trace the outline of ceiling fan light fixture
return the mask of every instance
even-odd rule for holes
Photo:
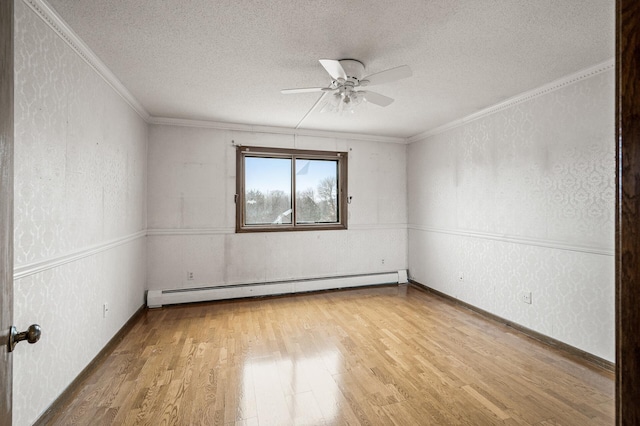
[[[363,96],[359,93],[361,92],[353,92],[351,98],[351,102],[356,105],[359,105],[363,100]]]
[[[327,99],[320,110],[321,113],[330,112],[334,112],[340,114],[345,113],[343,112],[355,113],[356,107],[358,105],[365,99],[360,92],[356,91],[349,87],[343,87],[336,91],[331,95],[327,95]]]
[[[282,89],[281,93],[286,94],[320,92],[324,92],[322,97],[312,109],[320,105],[320,112],[336,112],[341,114],[345,111],[355,113],[355,107],[363,101],[384,107],[392,103],[393,99],[375,92],[367,91],[358,91],[357,89],[362,87],[392,82],[412,76],[412,70],[406,65],[364,76],[364,64],[358,60],[350,59],[335,60],[321,59],[320,62],[332,79],[331,83],[326,87],[316,87],[293,89]]]
[[[337,112],[339,106],[342,101],[342,93],[338,91],[334,92],[336,93],[330,94],[326,94],[325,97],[326,99],[320,111],[322,113],[326,113]]]

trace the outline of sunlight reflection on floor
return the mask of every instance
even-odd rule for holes
[[[240,407],[250,407],[255,402],[258,418],[268,424],[315,423],[332,422],[337,416],[341,397],[339,385],[334,378],[334,374],[339,371],[339,365],[341,358],[340,352],[336,349],[325,351],[317,355],[309,357],[303,356],[281,358],[279,352],[270,357],[248,359],[243,369],[243,399],[240,403]],[[254,416],[244,413],[247,419]]]

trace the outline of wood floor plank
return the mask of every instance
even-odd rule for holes
[[[146,311],[114,350],[86,379],[74,397],[52,418],[51,425],[97,424],[114,425],[176,424],[181,425],[376,425],[380,424],[463,425],[605,425],[614,423],[614,374],[578,361],[566,354],[440,298],[408,286],[391,286],[280,297],[186,305]]]

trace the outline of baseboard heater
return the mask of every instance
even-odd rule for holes
[[[147,295],[147,307],[156,308],[166,305],[209,301],[253,297],[289,294],[325,290],[388,284],[404,283],[408,282],[406,269],[392,272],[369,274],[350,275],[344,276],[306,279],[257,283],[251,283],[221,286],[171,290],[148,290]]]

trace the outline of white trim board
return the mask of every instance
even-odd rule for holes
[[[614,248],[601,247],[572,244],[567,242],[544,239],[530,237],[514,236],[508,235],[474,231],[469,231],[452,229],[436,228],[421,225],[409,224],[408,230],[416,230],[425,232],[447,234],[466,237],[499,241],[509,243],[542,247],[601,255],[610,256],[615,256]]]
[[[235,227],[213,227],[211,228],[151,228],[147,229],[147,236],[165,236],[188,235],[210,235],[235,234]],[[390,229],[405,230],[408,228],[407,224],[401,223],[391,223],[387,224],[357,224],[349,225],[347,231],[386,230]],[[341,232],[344,230],[339,230],[337,231]],[[312,231],[304,231],[307,232],[314,232]],[[325,231],[317,231],[320,232],[327,232]]]
[[[315,291],[378,285],[408,283],[407,270],[401,270],[394,272],[311,279],[241,284],[213,287],[171,290],[149,290],[147,294],[147,307],[152,308],[161,307],[165,305],[187,303],[254,297],[301,293]]]
[[[58,267],[65,264],[73,262],[128,243],[135,240],[146,236],[146,231],[141,231],[119,238],[114,239],[87,247],[59,256],[19,266],[14,269],[13,281],[51,269]]]
[[[131,241],[148,236],[169,236],[192,235],[214,235],[235,234],[235,228],[205,228],[183,229],[173,228],[171,229],[149,229],[136,232],[132,234],[93,245],[61,255],[39,261],[33,262],[18,266],[14,268],[14,280],[18,280],[74,261],[123,245]],[[408,229],[406,224],[354,225],[351,230],[399,229],[404,230]]]
[[[78,56],[82,59],[108,84],[118,93],[145,122],[149,124],[181,126],[207,128],[255,133],[262,133],[348,139],[392,143],[406,143],[404,138],[351,133],[313,130],[302,130],[290,128],[219,122],[208,120],[202,120],[170,118],[151,116],[146,109],[89,47],[73,30],[46,0],[22,0],[31,9],[63,40],[69,45]]]
[[[406,144],[406,138],[341,132],[289,128],[285,127],[265,126],[219,122],[213,121],[171,118],[151,116],[148,123],[158,125],[167,125],[188,127],[205,128],[234,131],[240,131],[250,133],[304,136],[365,141]]]
[[[606,71],[614,69],[614,58],[561,78],[535,89],[526,92],[467,116],[407,138],[393,137],[351,133],[300,129],[219,122],[208,120],[201,120],[185,119],[151,116],[145,108],[121,82],[113,73],[77,35],[45,0],[21,0],[27,5],[45,22],[98,74],[149,124],[182,126],[208,128],[256,133],[280,134],[336,138],[406,144],[420,141],[436,134],[446,131],[501,110]]]
[[[478,119],[485,117],[502,110],[530,100],[540,96],[578,82],[587,78],[597,75],[615,68],[614,58],[561,78],[529,91],[520,94],[467,116],[427,131],[426,131],[405,139],[408,144],[421,141],[430,137],[456,128]]]
[[[169,236],[192,235],[210,235],[233,234],[235,233],[235,227],[230,227],[226,228],[151,228],[147,230],[147,236]]]
[[[145,122],[149,122],[150,116],[144,107],[120,81],[113,73],[66,23],[48,3],[44,0],[23,0],[23,2],[33,10],[50,28],[74,50],[78,56],[84,60],[103,80],[113,88],[116,93],[120,95]]]

